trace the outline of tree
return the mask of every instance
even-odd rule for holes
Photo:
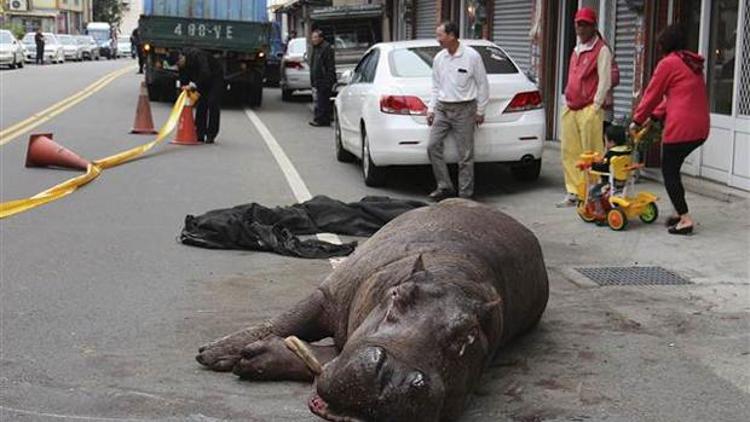
[[[93,0],[93,20],[99,22],[107,22],[114,28],[118,28],[122,19],[123,6],[122,5],[121,0]]]

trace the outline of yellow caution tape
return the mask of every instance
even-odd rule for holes
[[[125,163],[144,154],[163,141],[173,131],[177,124],[181,113],[190,95],[187,91],[183,91],[176,101],[166,122],[159,130],[155,140],[120,153],[94,161],[89,164],[85,174],[70,179],[35,195],[29,198],[14,200],[0,203],[0,219],[8,217],[65,197],[98,177],[103,170]]]

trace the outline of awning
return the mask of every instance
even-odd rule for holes
[[[7,10],[4,14],[11,16],[25,16],[43,18],[56,18],[58,14],[55,12],[31,11],[17,11]]]
[[[310,18],[316,21],[320,21],[345,18],[377,18],[382,16],[384,10],[382,4],[372,4],[370,5],[353,5],[329,7],[314,9],[310,14]]]

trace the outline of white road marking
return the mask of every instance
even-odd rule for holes
[[[312,199],[312,195],[300,175],[283,149],[267,127],[253,110],[245,108],[245,114],[257,129],[282,171],[297,201],[302,202]],[[338,235],[327,233],[317,234],[317,239],[337,244],[341,244],[342,242]],[[334,269],[346,258],[330,258],[329,262]]]

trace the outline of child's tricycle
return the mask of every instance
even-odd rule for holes
[[[633,163],[629,155],[614,157],[610,160],[608,173],[599,172],[591,169],[593,164],[602,160],[601,154],[587,152],[582,154],[577,165],[584,173],[584,180],[579,187],[578,196],[582,198],[577,207],[577,213],[585,222],[606,222],[611,229],[617,231],[622,230],[628,225],[628,220],[638,217],[645,223],[649,224],[654,222],[658,216],[658,208],[655,202],[658,198],[653,193],[644,191],[631,195],[630,191],[634,189],[634,170],[641,168],[643,164]],[[591,187],[597,184],[601,177],[607,177],[609,181],[606,191],[599,198],[599,206],[594,202],[598,199],[591,198],[590,192]]]

